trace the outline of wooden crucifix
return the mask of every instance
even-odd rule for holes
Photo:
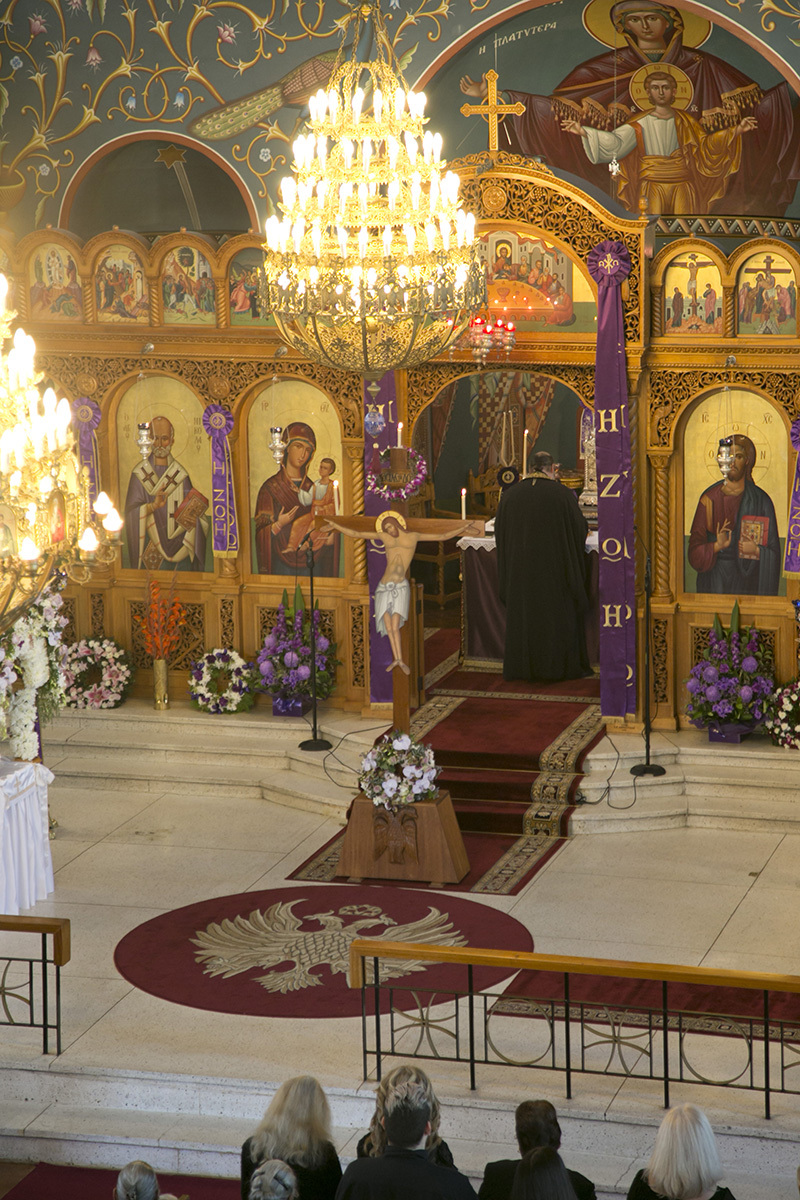
[[[498,73],[492,69],[484,73],[487,86],[487,95],[485,101],[479,104],[464,103],[460,110],[464,116],[479,115],[486,119],[489,125],[489,151],[498,151],[498,130],[499,118],[509,114],[522,115],[525,111],[525,105],[519,101],[512,104],[508,104],[498,101],[497,90]]]
[[[410,606],[411,590],[407,575],[418,541],[443,541],[467,533],[483,536],[484,521],[422,518],[408,518],[393,510],[387,510],[377,517],[359,516],[329,518],[324,528],[336,529],[347,536],[381,544],[386,556],[386,567],[374,597],[375,622],[379,632],[389,638],[393,659],[387,670],[393,671],[393,720],[396,728],[408,732],[410,727],[410,703],[407,620]]]

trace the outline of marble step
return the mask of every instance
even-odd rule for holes
[[[604,739],[586,758],[580,790],[587,803],[576,809],[569,831],[602,833],[631,829],[651,830],[700,825],[749,831],[765,828],[796,833],[800,827],[800,754],[774,746],[767,738],[755,736],[736,746],[709,744],[705,732],[690,730],[672,736],[655,733],[651,746],[651,762],[665,767],[664,776],[632,776],[631,766],[645,761],[645,748],[641,736],[615,734]]]
[[[142,1157],[159,1170],[234,1178],[238,1176],[240,1146],[258,1122],[276,1087],[248,1081],[70,1068],[54,1064],[5,1066],[0,1111],[0,1155],[7,1160],[115,1167],[122,1161]],[[659,1119],[560,1109],[564,1153],[567,1164],[596,1181],[599,1196],[624,1196],[635,1171],[647,1161]],[[800,1148],[797,1131],[761,1123],[756,1127],[716,1126],[720,1154],[735,1195],[750,1200],[777,1200],[793,1193]],[[440,1095],[443,1130],[459,1167],[478,1185],[486,1161],[517,1156],[512,1140],[514,1104],[468,1097],[445,1099]],[[374,1104],[371,1086],[352,1089],[327,1088],[333,1116],[334,1139],[343,1164],[354,1158],[357,1139],[367,1127]]]

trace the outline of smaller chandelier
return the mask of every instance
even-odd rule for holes
[[[19,327],[14,334],[12,347],[0,355],[0,501],[13,515],[15,531],[4,523],[0,539],[0,634],[5,633],[40,596],[55,569],[62,567],[75,582],[86,583],[96,565],[114,560],[123,522],[105,493],[100,493],[92,507],[88,471],[80,465],[70,428],[71,410],[67,398],[57,399],[52,387],[41,395],[37,385],[43,377],[34,370],[35,343]],[[0,274],[0,344],[9,340],[14,314],[6,308],[7,280]]]
[[[359,0],[342,25],[352,27],[352,57],[346,61],[340,49],[328,86],[309,99],[310,132],[294,141],[293,175],[281,180],[279,216],[267,218],[261,296],[284,340],[314,360],[344,370],[357,371],[373,381],[394,368],[416,366],[439,354],[464,327],[471,313],[486,300],[485,270],[476,250],[474,217],[458,205],[459,176],[445,169],[441,135],[425,129],[425,97],[406,86],[376,0]],[[367,63],[358,60],[366,23],[370,23],[377,57]]]
[[[491,319],[482,315],[476,315],[470,321],[468,327],[458,342],[451,346],[450,355],[452,359],[454,350],[470,349],[475,362],[484,366],[491,355],[503,353],[506,360],[510,359],[510,354],[516,343],[516,327],[513,321],[508,321],[500,317]]]

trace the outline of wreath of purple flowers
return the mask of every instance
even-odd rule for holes
[[[235,713],[249,710],[254,702],[255,669],[253,663],[245,661],[237,652],[223,648],[212,650],[192,664],[189,680],[190,696],[195,707],[211,713]]]
[[[424,458],[414,450],[408,447],[407,452],[409,464],[414,472],[412,479],[401,487],[392,487],[380,481],[382,470],[377,473],[370,468],[366,474],[366,485],[369,490],[387,500],[407,500],[417,492],[427,477],[427,465]],[[389,462],[390,451],[387,447],[380,455],[381,464]]]

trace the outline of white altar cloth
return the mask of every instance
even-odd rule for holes
[[[0,758],[0,877],[0,914],[17,916],[21,909],[28,909],[55,889],[49,836],[48,785],[55,777],[44,765]]]

